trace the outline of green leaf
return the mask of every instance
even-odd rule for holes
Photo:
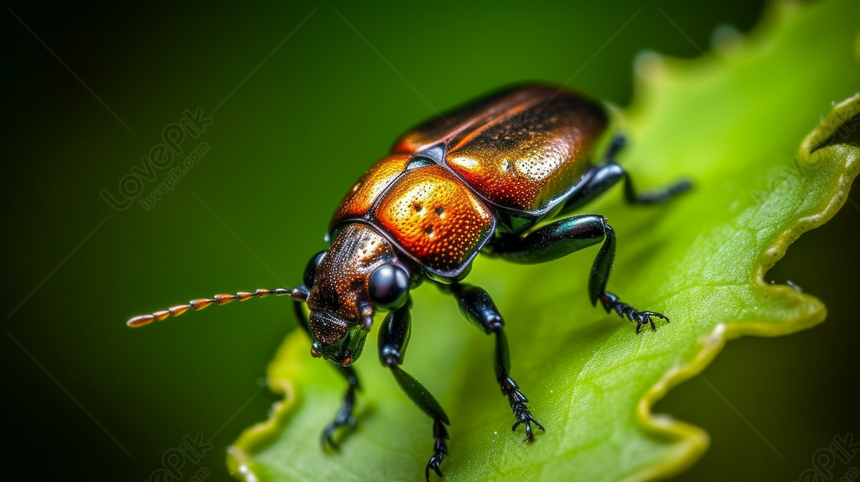
[[[622,123],[632,142],[621,159],[641,188],[660,186],[685,175],[694,178],[695,190],[668,205],[637,207],[624,205],[619,187],[587,209],[607,216],[618,233],[618,256],[609,288],[634,306],[666,313],[673,321],[637,337],[632,324],[590,306],[585,283],[596,248],[545,265],[521,266],[480,258],[468,280],[489,290],[506,318],[513,363],[512,374],[531,401],[530,408],[547,429],[533,444],[524,444],[522,432],[510,433],[514,418],[495,381],[490,360],[493,341],[461,318],[454,300],[425,285],[416,292],[411,346],[404,367],[438,397],[451,419],[451,452],[442,465],[446,480],[641,480],[677,473],[694,462],[708,446],[707,434],[693,426],[649,413],[651,405],[671,387],[699,373],[728,340],[742,335],[776,336],[811,327],[825,318],[823,303],[788,286],[767,284],[763,277],[799,235],[826,222],[842,206],[860,166],[857,133],[860,95],[831,107],[831,101],[849,98],[860,85],[860,39],[856,26],[860,4],[847,0],[804,5],[776,4],[749,39],[728,38],[701,59],[682,61],[644,53],[637,61],[637,97]],[[309,357],[309,341],[301,330],[289,335],[269,367],[270,388],[285,395],[268,421],[246,430],[229,452],[230,471],[247,480],[420,480],[432,451],[431,422],[401,394],[392,376],[378,363],[373,340],[356,366],[363,385],[356,412],[358,429],[338,435],[341,451],[322,451],[319,434],[338,409],[346,385],[327,364]]]

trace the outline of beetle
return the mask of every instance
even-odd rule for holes
[[[614,160],[625,139],[612,129],[607,107],[581,94],[549,85],[524,85],[503,90],[413,128],[398,139],[389,154],[370,167],[346,195],[333,216],[326,237],[330,248],[313,255],[305,270],[301,286],[217,295],[128,320],[135,327],[210,306],[274,295],[290,295],[298,322],[312,340],[311,354],[334,363],[349,385],[340,410],[323,431],[323,444],[335,445],[332,437],[339,427],[356,424],[352,411],[360,381],[352,365],[360,356],[377,311],[388,311],[379,330],[378,356],[404,392],[432,420],[433,452],[424,471],[429,482],[431,470],[442,477],[440,466],[447,452],[449,419],[441,405],[421,383],[401,368],[411,331],[411,290],[427,281],[454,297],[464,318],[495,339],[493,365],[496,379],[515,416],[514,431],[523,424],[526,441],[534,441],[534,427],[545,430],[528,409],[528,400],[512,377],[504,319],[486,290],[463,282],[478,253],[518,263],[544,263],[601,243],[590,274],[588,294],[592,304],[636,323],[636,334],[646,324],[655,330],[654,318],[670,321],[661,313],[636,309],[605,290],[616,252],[616,232],[600,214],[570,215],[623,180],[625,200],[632,204],[660,203],[688,190],[692,184],[684,179],[664,188],[643,193],[635,191],[630,175]]]

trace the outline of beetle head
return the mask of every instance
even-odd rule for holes
[[[367,225],[355,223],[342,226],[330,248],[313,256],[306,269],[304,281],[309,291],[307,302],[311,312],[309,322],[314,341],[311,353],[317,357],[322,357],[340,366],[348,366],[358,359],[363,349],[366,337],[370,330],[376,309],[392,310],[403,306],[407,302],[412,275],[409,267],[399,259],[393,246],[373,228]]]

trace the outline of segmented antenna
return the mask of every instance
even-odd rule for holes
[[[258,289],[253,292],[239,292],[234,295],[228,294],[220,294],[216,295],[212,298],[204,298],[192,300],[187,304],[173,306],[165,310],[155,312],[151,314],[143,315],[132,318],[126,324],[132,327],[138,327],[146,325],[154,321],[161,321],[171,316],[175,317],[181,315],[190,309],[193,311],[199,311],[213,304],[222,305],[229,303],[235,300],[246,301],[252,298],[262,298],[271,294],[277,296],[290,295],[293,291],[283,288],[277,288],[272,290],[262,289]]]

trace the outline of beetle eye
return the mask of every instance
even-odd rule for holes
[[[375,304],[381,308],[390,310],[399,308],[403,305],[408,297],[408,293],[410,285],[410,275],[406,270],[399,266],[391,264],[385,264],[376,269],[371,275],[369,282],[370,297]]]
[[[326,253],[325,249],[324,251],[319,252],[312,257],[306,266],[303,278],[304,284],[309,290],[313,285],[315,274],[317,267],[324,257]]]

